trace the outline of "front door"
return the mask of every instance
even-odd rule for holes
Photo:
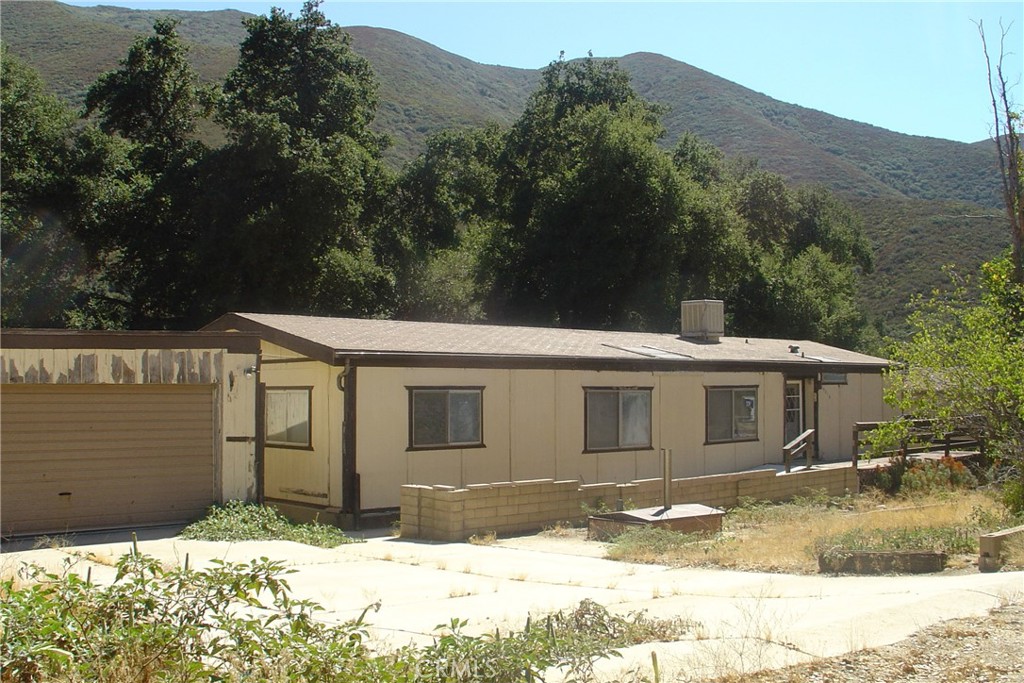
[[[784,443],[787,444],[800,435],[804,430],[803,381],[786,381],[785,386],[785,403],[784,410],[785,414]]]

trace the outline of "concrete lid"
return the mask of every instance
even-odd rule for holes
[[[720,516],[726,514],[723,510],[699,504],[676,504],[668,508],[661,506],[589,515],[594,518],[618,521],[645,522],[664,521],[709,516]]]

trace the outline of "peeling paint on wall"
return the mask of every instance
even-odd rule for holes
[[[198,365],[199,375],[199,383],[210,383],[211,373],[211,353],[207,351],[200,356]]]
[[[136,384],[136,372],[128,365],[123,356],[114,354],[111,358],[111,365],[110,374],[112,382],[116,384]]]
[[[170,349],[163,349],[159,351],[160,365],[160,370],[159,381],[163,384],[169,384],[174,383],[174,352]]]
[[[72,383],[92,384],[98,383],[97,368],[98,365],[96,353],[90,354],[79,354],[74,358],[73,362]]]
[[[2,379],[4,383],[21,383],[25,380],[18,370],[17,366],[14,359],[10,359],[4,368],[5,371]]]
[[[0,357],[0,384],[137,384],[215,384],[226,380],[233,389],[241,377],[240,369],[230,373],[225,370],[224,351],[205,349],[114,350],[65,351],[59,350],[43,358],[38,349],[6,349]]]

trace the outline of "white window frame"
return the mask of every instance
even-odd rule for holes
[[[652,449],[653,415],[652,387],[584,387],[584,452],[636,451]],[[610,445],[594,443],[593,418],[591,397],[599,395],[615,395],[617,399],[616,434],[615,443]],[[630,441],[625,438],[623,426],[628,420],[626,398],[630,395],[638,395],[646,397],[646,422],[640,426],[646,431],[645,439]]]
[[[755,384],[745,386],[705,386],[706,394],[706,443],[711,444],[759,441],[759,418],[758,411],[759,397],[758,388]],[[712,394],[729,392],[729,413],[727,417],[730,429],[730,437],[712,436],[712,419],[719,419],[719,415],[712,415]],[[752,406],[736,411],[737,397],[745,398],[744,394],[752,397]]]
[[[426,450],[480,448],[486,447],[483,440],[484,427],[483,422],[483,386],[446,386],[442,387],[432,386],[408,386],[409,398],[409,419],[408,450]],[[416,401],[417,395],[441,395],[445,396],[444,407],[444,440],[436,443],[417,442],[417,420]],[[453,422],[456,416],[452,408],[453,398],[475,396],[476,400],[475,433],[471,439],[460,439],[454,436],[455,426]]]
[[[264,432],[266,446],[276,448],[286,448],[304,450],[312,450],[312,398],[313,386],[293,386],[291,387],[267,387],[266,391]],[[305,438],[289,438],[288,434],[304,423],[306,433],[297,435]],[[272,438],[278,434],[285,434],[283,439]],[[280,401],[285,403],[280,406],[273,405]],[[280,415],[281,424],[275,424]]]
[[[792,413],[797,416],[797,424],[796,437],[804,432],[804,382],[801,380],[786,380],[784,390],[784,432],[788,422],[788,418]],[[791,398],[796,400],[796,406],[791,407],[790,402]],[[795,387],[796,394],[790,394],[790,389]],[[790,437],[784,433],[784,440],[789,441]]]

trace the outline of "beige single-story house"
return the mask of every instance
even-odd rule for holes
[[[0,532],[4,537],[33,534],[55,534],[96,529],[132,528],[192,521],[202,516],[208,506],[230,500],[257,500],[259,491],[259,428],[257,415],[259,340],[255,335],[202,332],[91,332],[72,330],[3,330],[0,341]]]
[[[585,482],[624,482],[661,476],[660,449],[672,449],[672,475],[682,477],[740,471],[782,461],[785,444],[808,429],[814,429],[816,453],[823,459],[849,459],[852,423],[888,417],[881,393],[887,360],[808,341],[724,336],[722,301],[684,302],[681,334],[668,334],[235,313],[218,318],[207,330],[251,332],[261,337],[261,380],[266,386],[265,496],[291,515],[312,514],[344,524],[361,513],[397,508],[402,484],[464,485],[545,478]]]

